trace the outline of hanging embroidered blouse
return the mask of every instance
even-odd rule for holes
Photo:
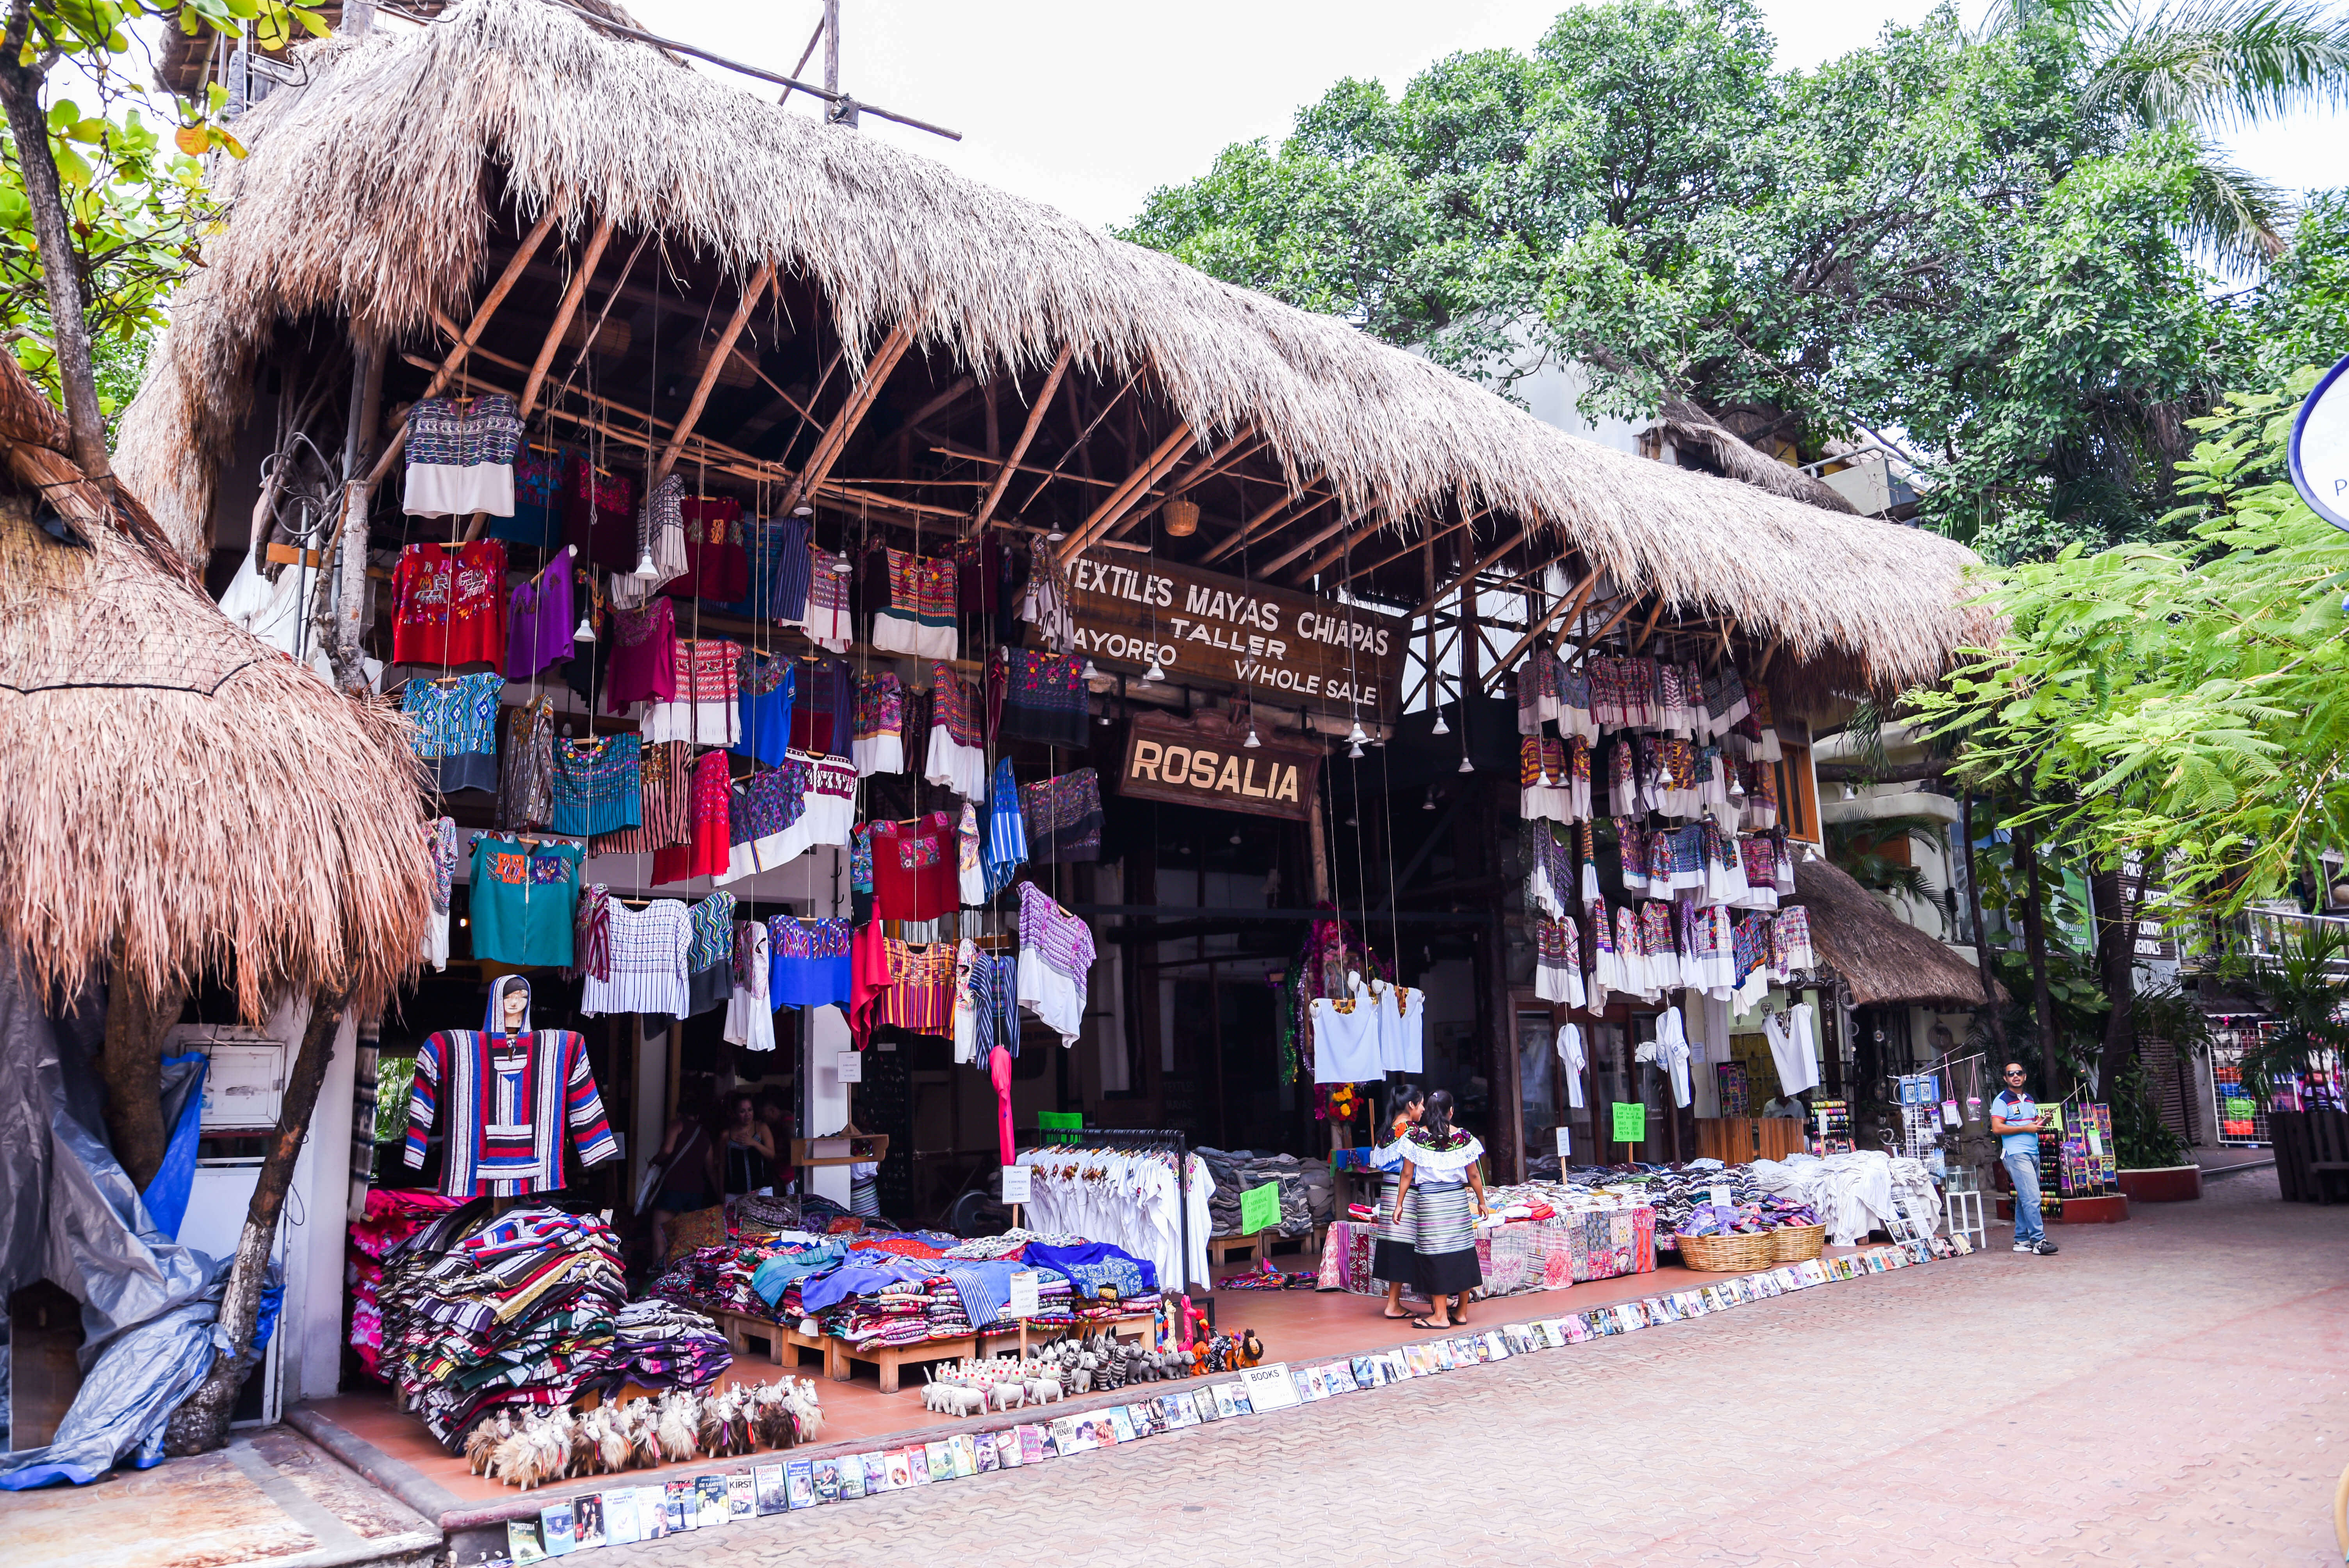
[[[1767,687],[1758,683],[1744,688],[1750,710],[1735,728],[1748,739],[1748,755],[1758,761],[1774,762],[1782,758],[1783,753],[1772,712]]]
[[[1706,903],[1721,904],[1743,902],[1750,891],[1738,842],[1708,816],[1699,826],[1704,868],[1702,892]]]
[[[1030,858],[1041,861],[1071,862],[1092,861],[1099,860],[1103,817],[1096,769],[1085,768],[1026,786],[1022,789],[1021,813]]]
[[[1621,882],[1627,892],[1646,893],[1651,890],[1650,866],[1651,858],[1651,837],[1635,818],[1618,818],[1615,822]]]
[[[932,711],[924,770],[926,781],[949,789],[968,801],[983,798],[988,785],[987,761],[976,711],[979,700],[976,690],[957,681],[952,665],[942,661],[932,665]]]
[[[954,659],[958,646],[957,633],[957,568],[951,555],[926,560],[911,552],[888,548],[871,558],[885,579],[885,598],[875,606],[872,639],[874,649],[936,659]]]
[[[1704,707],[1704,731],[1706,738],[1715,738],[1728,735],[1752,709],[1741,674],[1733,665],[1724,664],[1705,680],[1703,691]]]
[[[456,824],[451,818],[440,817],[424,824],[424,833],[434,872],[430,899],[430,919],[421,955],[438,971],[445,971],[450,954],[449,944],[452,886],[458,856]]]
[[[688,841],[661,848],[655,852],[652,881],[656,884],[725,873],[730,853],[730,794],[727,756],[720,750],[703,751],[693,766],[689,797],[691,830]]]
[[[632,571],[636,562],[636,483],[628,474],[598,471],[585,453],[573,453],[565,464],[559,503],[564,512],[566,542],[592,566],[617,572]]]
[[[1765,830],[1775,829],[1779,824],[1779,799],[1775,765],[1767,761],[1757,761],[1745,779],[1744,799],[1740,817],[1741,824],[1748,830]]]
[[[1639,925],[1640,956],[1646,967],[1646,980],[1657,994],[1682,985],[1678,952],[1675,941],[1672,904],[1652,901],[1641,905]]]
[[[621,735],[578,740],[561,738],[554,744],[554,831],[570,836],[587,837],[637,825],[641,821],[640,742],[636,735]]]
[[[636,824],[595,837],[590,843],[590,854],[651,854],[665,846],[684,842],[690,836],[690,787],[691,747],[683,741],[640,746],[638,819]]]
[[[941,810],[906,821],[878,821],[871,824],[874,918],[882,920],[924,922],[954,913],[958,906],[957,858],[953,819]]]
[[[690,933],[687,962],[690,1012],[696,1016],[714,1009],[732,996],[734,982],[734,913],[737,902],[734,894],[719,890],[692,905],[688,912]]]
[[[1696,710],[1685,680],[1683,666],[1673,661],[1660,661],[1657,669],[1656,725],[1667,734],[1685,738],[1693,735]]]
[[[1083,660],[1071,655],[1057,655],[1007,649],[1002,671],[1005,686],[999,730],[1005,738],[1072,748],[1088,747],[1088,698],[1082,677]]]
[[[511,517],[492,516],[485,531],[488,536],[550,551],[561,548],[564,532],[558,496],[567,455],[562,452],[543,450],[525,445],[517,448],[513,462],[513,511]]]
[[[1776,845],[1769,834],[1753,834],[1740,837],[1734,841],[1746,891],[1741,897],[1728,901],[1747,908],[1764,910],[1777,909],[1780,896],[1775,879]]]
[[[1569,825],[1578,819],[1568,742],[1556,738],[1528,735],[1520,739],[1521,817],[1529,820],[1548,820]],[[1583,793],[1588,799],[1587,776]]]
[[[614,603],[625,606],[642,605],[667,583],[682,576],[688,568],[682,509],[683,489],[681,478],[672,474],[647,495],[637,512],[636,548],[629,554],[627,566],[614,569],[609,590]],[[657,571],[651,579],[636,577],[634,571],[642,556],[648,554]]]
[[[499,696],[503,679],[495,674],[478,674],[435,680],[419,678],[408,681],[402,698],[402,713],[412,727],[412,745],[443,795],[463,790],[495,791],[499,784],[496,738]]]
[[[1679,905],[1681,971],[1680,983],[1685,988],[1725,1000],[1733,987],[1733,933],[1726,909],[1718,904],[1690,903]]]
[[[958,893],[963,906],[977,906],[986,903],[985,874],[981,859],[982,841],[977,806],[967,799],[962,804],[957,830],[957,874]]]
[[[781,858],[787,861],[812,847],[848,845],[854,824],[854,802],[858,779],[853,763],[843,758],[793,753],[789,760],[804,762],[809,769],[801,818],[786,831]]]
[[[656,598],[652,603],[633,608],[615,608],[612,618],[612,649],[605,681],[606,712],[620,715],[636,701],[667,702],[677,697],[678,645],[673,602]]]
[[[1756,913],[1737,917],[1733,923],[1732,944],[1733,972],[1733,998],[1738,1012],[1745,1012],[1767,992],[1772,954],[1771,920],[1767,915]]]
[[[1536,929],[1536,993],[1541,999],[1579,1007],[1585,1005],[1586,990],[1582,975],[1578,929],[1570,917],[1537,923]]]
[[[779,914],[769,922],[770,961],[769,998],[777,1006],[848,1006],[851,993],[851,962],[854,928],[846,919],[802,920]]]
[[[1636,748],[1632,738],[1627,736],[1619,738],[1608,748],[1609,788],[1609,814],[1619,818],[1634,818],[1643,815],[1646,810],[1639,786]]]
[[[1651,1000],[1658,995],[1659,988],[1651,979],[1640,932],[1640,922],[1638,911],[1630,904],[1614,911],[1616,954],[1621,980],[1621,990]]]
[[[1812,942],[1806,909],[1799,906],[1783,910],[1774,919],[1772,928],[1773,964],[1779,974],[1774,977],[1782,980],[1795,972],[1815,969],[1819,965]]]
[[[889,966],[890,985],[876,996],[870,1018],[873,1026],[895,1026],[915,1033],[952,1038],[956,985],[956,944],[947,942],[917,946],[885,937],[884,946]]]
[[[510,1196],[562,1188],[564,1177],[561,1135],[567,1126],[583,1167],[619,1157],[593,1076],[584,1037],[572,1031],[539,1031],[509,1037],[453,1029],[433,1034],[419,1045],[402,1158],[409,1170],[422,1170],[431,1132],[438,1124],[445,1133],[440,1193],[452,1198]]]
[[[803,662],[792,711],[791,746],[797,750],[848,758],[852,756],[853,683],[846,661],[820,655]]]
[[[788,653],[768,655],[745,649],[740,665],[740,717],[734,751],[769,767],[779,765],[788,751],[799,660]]]
[[[903,688],[897,675],[885,669],[858,677],[852,722],[852,754],[860,776],[905,771],[903,732],[905,718]]]
[[[812,545],[803,624],[811,641],[835,653],[845,653],[853,641],[849,578],[836,569],[843,558]]]
[[[574,959],[574,927],[583,852],[576,844],[527,843],[518,839],[482,836],[476,841],[472,852],[470,921],[472,956],[480,960],[524,966],[570,967]]]
[[[574,656],[574,617],[569,555],[564,554],[551,562],[538,574],[513,588],[509,602],[505,673],[508,679],[525,680]]]
[[[771,962],[769,928],[762,923],[744,920],[736,923],[734,941],[734,987],[727,1010],[722,1037],[729,1042],[754,1051],[771,1051],[776,1048],[772,1005],[769,993]]]
[[[1061,1037],[1063,1047],[1072,1047],[1081,1032],[1088,977],[1096,954],[1091,931],[1081,919],[1063,909],[1033,882],[1022,882],[1020,892],[1018,999],[1020,1005]]]
[[[476,663],[500,664],[506,655],[506,546],[500,541],[483,538],[453,549],[433,542],[413,544],[404,550],[393,576],[393,662],[448,666]]]
[[[687,962],[692,936],[691,918],[686,903],[675,899],[655,899],[639,911],[616,900],[608,901],[609,939],[608,976],[600,979],[591,973],[585,976],[580,1011],[585,1016],[630,1012],[683,1018],[690,1015]]]
[[[639,729],[647,742],[687,739],[700,747],[730,747],[740,738],[740,709],[739,665],[741,645],[726,639],[683,639],[675,644],[671,698],[655,703],[646,713]]]
[[[500,392],[468,400],[441,397],[421,398],[410,410],[405,454],[404,511],[416,516],[464,515],[479,511],[501,517],[512,516],[515,508],[512,464],[523,428],[514,397]]]
[[[1020,605],[1020,618],[1038,629],[1037,640],[1043,650],[1054,654],[1068,654],[1074,649],[1074,622],[1070,607],[1066,570],[1046,543],[1039,542],[1032,548],[1029,577]]]
[[[715,879],[721,884],[786,863],[784,851],[787,836],[802,815],[808,769],[804,763],[788,758],[775,769],[758,771],[730,787],[729,799],[729,851],[726,871]]]
[[[1554,653],[1537,647],[1517,669],[1516,679],[1518,730],[1522,738],[1540,737],[1544,721],[1556,720],[1559,715],[1557,684],[1562,663]]]
[[[1591,909],[1591,942],[1589,984],[1588,993],[1588,1008],[1595,1011],[1605,1009],[1609,991],[1627,992],[1631,988],[1627,985],[1618,944],[1614,921],[1602,904],[1593,903]]]
[[[553,746],[555,724],[551,699],[543,696],[514,710],[508,723],[508,733],[501,764],[496,821],[499,827],[509,830],[548,827],[552,822],[554,776]]]
[[[803,619],[808,585],[810,519],[787,516],[771,519],[745,518],[740,521],[746,562],[746,589],[739,598],[713,604],[714,609],[750,619],[797,624]]]
[[[741,503],[733,496],[680,495],[680,520],[684,568],[679,575],[661,585],[659,592],[675,597],[738,600],[748,592],[750,581],[749,556],[744,544]]]

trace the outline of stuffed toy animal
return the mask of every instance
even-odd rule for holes
[[[1265,1353],[1264,1346],[1252,1329],[1245,1330],[1237,1348],[1237,1367],[1244,1368],[1256,1367],[1260,1364]]]

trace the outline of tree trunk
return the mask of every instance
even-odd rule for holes
[[[2025,824],[2014,827],[2012,841],[2015,864],[2024,882],[2023,924],[2026,950],[2031,967],[2033,1023],[2041,1057],[2040,1093],[2050,1098],[2061,1098],[2063,1071],[2056,1051],[2056,1036],[2049,979],[2043,899],[2034,830]]]
[[[108,991],[101,1071],[107,1093],[105,1120],[113,1152],[137,1188],[145,1188],[160,1167],[172,1130],[165,1126],[161,1116],[160,1067],[163,1034],[176,1022],[185,998],[176,991],[156,999],[127,975],[118,943]]]
[[[1983,920],[1973,823],[1973,795],[1970,790],[1961,795],[1961,830],[1968,889],[1969,913],[1987,1016],[1994,1040],[2002,1057],[2009,1049],[2002,1007],[1998,1003],[1986,928]]]
[[[2097,1093],[2107,1099],[2135,1051],[2133,912],[2126,908],[2117,868],[2091,874],[2090,888],[2095,907],[2098,971],[2111,1007],[2098,1059]]]
[[[331,1057],[344,1006],[343,996],[323,994],[316,998],[282,1101],[281,1110],[236,1248],[218,1324],[230,1346],[218,1352],[207,1377],[171,1418],[166,1433],[166,1451],[178,1458],[222,1447],[236,1396],[255,1362],[252,1344],[273,1241],[290,1181]]]
[[[104,419],[97,395],[79,257],[73,243],[57,172],[48,142],[46,114],[41,99],[47,64],[37,58],[30,65],[16,64],[26,32],[13,24],[0,52],[0,106],[5,106],[41,263],[45,293],[51,318],[54,354],[77,463],[92,480],[104,481],[111,477]]]

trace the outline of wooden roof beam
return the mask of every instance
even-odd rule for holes
[[[1353,567],[1340,582],[1342,586],[1393,562],[1416,551],[1438,542],[1489,515],[1494,509],[1485,508],[1425,535],[1422,539],[1404,545],[1364,565]],[[1434,591],[1432,578],[1427,585],[1429,592]]]
[[[606,216],[598,220],[579,266],[564,290],[554,319],[537,356],[531,366],[519,404],[519,417],[527,425],[551,366],[607,244],[613,230],[612,221]]]
[[[1371,509],[1365,508],[1341,515],[1340,519],[1278,556],[1259,569],[1259,576],[1268,578],[1288,563],[1361,520]]]
[[[689,400],[651,475],[648,491],[667,480],[706,406],[709,396],[755,304],[766,293],[776,273],[773,260],[764,262],[738,301],[737,306],[720,335],[717,346],[707,357]]]
[[[1221,471],[1222,466],[1238,459],[1234,455],[1253,438],[1253,425],[1244,423],[1231,437],[1213,452],[1173,479],[1167,486],[1170,494],[1178,494]],[[1121,520],[1112,531],[1111,537],[1122,537],[1140,521],[1145,512],[1137,507]]]
[[[1521,639],[1495,662],[1483,682],[1486,689],[1491,689],[1506,676],[1517,659],[1532,645],[1551,624],[1563,617],[1570,624],[1574,612],[1582,604],[1596,585],[1599,572],[1594,568],[1570,594],[1563,595],[1526,630]]]
[[[1440,589],[1413,613],[1413,619],[1427,614],[1444,598],[1469,583],[1485,570],[1527,539],[1530,528],[1523,529],[1492,551]]]
[[[1330,564],[1341,559],[1357,544],[1377,533],[1386,523],[1384,517],[1373,520],[1321,552],[1292,573],[1291,583],[1298,584],[1306,582]]]
[[[843,405],[823,432],[808,461],[791,485],[781,509],[786,515],[826,480],[845,446],[872,408],[885,380],[911,346],[915,337],[915,320],[908,316],[893,327],[866,366],[864,376],[850,390]]]
[[[1105,499],[1061,546],[1058,555],[1063,563],[1070,562],[1105,536],[1117,521],[1137,505],[1195,443],[1195,434],[1187,422],[1178,422],[1175,428],[1129,477]]]
[[[1072,346],[1063,345],[1030,408],[1020,433],[976,510],[969,531],[975,534],[987,527],[1019,465],[1039,431],[1044,417],[1072,359]]]
[[[1201,559],[1201,565],[1210,564],[1249,542],[1267,528],[1278,514],[1305,499],[1285,492],[1248,520],[1237,530],[1212,548]],[[1284,521],[1292,522],[1300,521],[1334,499],[1333,495],[1326,492],[1314,496]]]

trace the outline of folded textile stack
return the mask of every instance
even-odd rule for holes
[[[1872,1229],[1889,1229],[1896,1217],[1896,1204],[1929,1235],[1938,1224],[1941,1204],[1930,1175],[1920,1162],[1875,1150],[1852,1150],[1822,1158],[1796,1152],[1784,1161],[1758,1161],[1751,1167],[1763,1190],[1809,1205],[1828,1228],[1827,1242],[1845,1246],[1865,1239]]]
[[[754,1285],[758,1272],[778,1250],[772,1238],[747,1238],[698,1248],[676,1257],[647,1291],[649,1295],[705,1311],[766,1316],[766,1303]]]
[[[467,1201],[430,1191],[371,1189],[367,1193],[362,1217],[347,1227],[347,1281],[353,1303],[349,1341],[368,1377],[388,1381],[380,1367],[383,1337],[378,1290],[384,1274],[382,1260],[398,1244],[440,1216],[461,1206]]]
[[[1763,1195],[1750,1167],[1713,1164],[1644,1171],[1634,1177],[1612,1177],[1600,1188],[1633,1197],[1655,1209],[1658,1250],[1677,1251],[1670,1237],[1686,1230],[1692,1213],[1699,1205],[1711,1203],[1713,1187],[1727,1186],[1735,1205],[1753,1204]]]
[[[625,1306],[616,1316],[610,1387],[623,1380],[647,1387],[700,1387],[711,1382],[732,1364],[732,1352],[725,1336],[704,1315],[663,1300],[646,1300]]]
[[[1331,1204],[1331,1181],[1327,1161],[1302,1161],[1293,1155],[1245,1150],[1226,1151],[1203,1146],[1195,1151],[1215,1181],[1208,1204],[1213,1236],[1240,1234],[1242,1192],[1272,1182],[1279,1186],[1282,1219],[1274,1233],[1284,1237],[1309,1233],[1319,1216],[1326,1221]]]
[[[601,1221],[549,1208],[518,1208],[495,1220],[481,1220],[481,1199],[419,1230],[388,1258],[381,1289],[385,1359],[401,1399],[441,1442],[453,1448],[483,1410],[497,1404],[561,1406],[612,1378],[616,1356],[616,1318],[626,1297],[617,1240]]]

